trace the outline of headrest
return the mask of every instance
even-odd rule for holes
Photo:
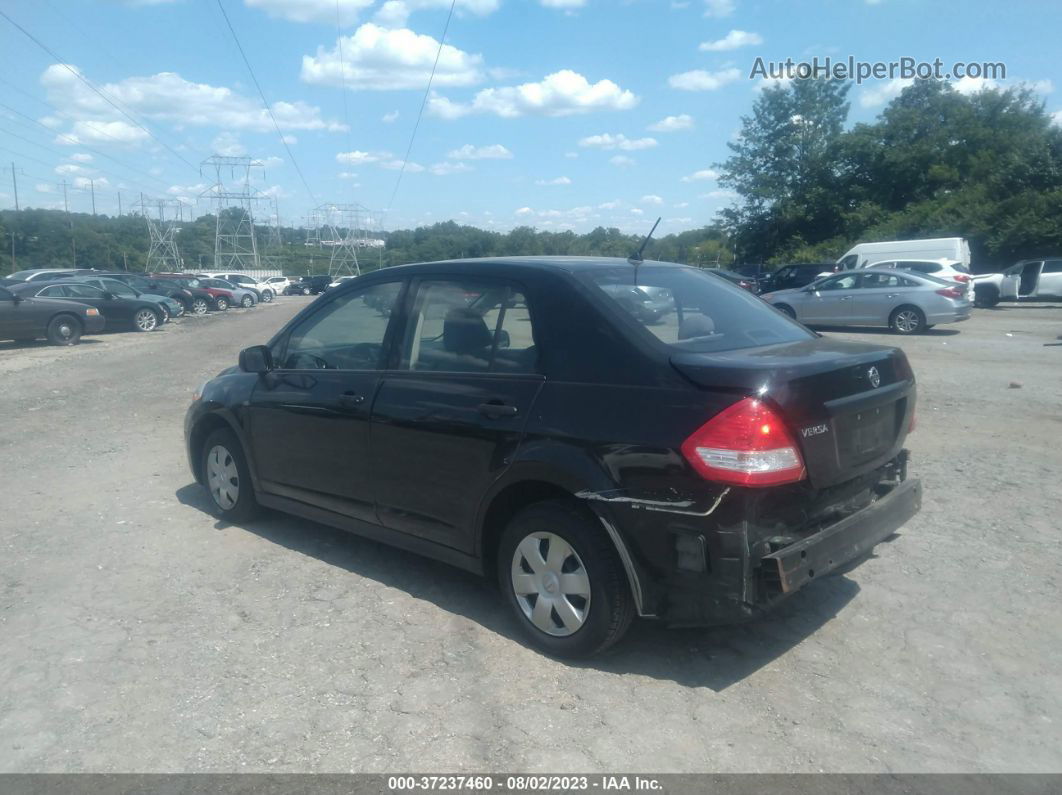
[[[482,316],[473,310],[465,307],[460,307],[449,310],[444,321],[443,337],[444,349],[449,352],[459,354],[482,354],[485,349],[491,346],[493,337]]]
[[[695,314],[689,314],[684,317],[679,327],[678,334],[678,340],[684,340],[700,337],[709,336],[715,333],[714,321],[708,316],[699,313]]]

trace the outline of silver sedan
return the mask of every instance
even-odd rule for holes
[[[971,305],[964,291],[949,282],[926,275],[892,270],[870,268],[821,278],[802,288],[768,293],[760,296],[775,307],[807,325],[844,326],[886,326],[900,334],[919,333],[937,324],[958,322],[970,318]]]

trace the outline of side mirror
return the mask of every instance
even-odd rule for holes
[[[242,372],[262,374],[269,372],[274,368],[272,353],[268,346],[262,345],[257,345],[242,350],[239,355],[239,367]]]

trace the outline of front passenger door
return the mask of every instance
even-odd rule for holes
[[[371,439],[372,468],[380,522],[388,527],[467,552],[474,548],[472,531],[481,497],[511,462],[544,377],[538,371],[532,311],[522,289],[514,284],[477,278],[441,277],[421,280],[411,292],[402,339],[401,372],[387,372],[373,407]]]
[[[369,458],[369,418],[390,338],[391,308],[396,305],[404,282],[396,281],[375,284],[328,300],[300,322],[274,346],[275,369],[259,377],[246,412],[246,424],[252,442],[251,449],[261,486],[264,491],[366,521],[376,522],[371,481],[373,466]]]
[[[802,306],[801,320],[806,323],[828,325],[847,325],[855,322],[856,310],[854,306],[860,274],[856,273],[849,273],[842,276],[837,276],[823,281],[816,290],[811,292]]]

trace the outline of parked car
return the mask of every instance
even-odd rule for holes
[[[802,288],[762,294],[761,298],[791,317],[808,325],[847,326],[886,326],[899,334],[920,333],[938,324],[959,322],[969,319],[971,307],[965,288],[941,279],[917,273],[873,268],[827,276]]]
[[[99,334],[105,328],[105,319],[95,307],[70,301],[23,295],[20,288],[13,290],[8,287],[0,287],[0,339],[11,339],[22,342],[29,342],[44,336],[53,345],[76,345],[84,334]]]
[[[328,289],[333,289],[340,286],[346,282],[356,277],[353,275],[347,275],[345,276],[339,276],[329,283]]]
[[[864,555],[920,509],[921,485],[908,477],[904,440],[914,420],[915,379],[901,349],[822,338],[734,285],[693,267],[616,259],[531,257],[420,264],[384,269],[350,281],[307,306],[266,344],[244,349],[233,366],[198,389],[184,421],[191,470],[219,517],[240,524],[261,505],[348,530],[499,579],[504,600],[530,643],[551,655],[593,655],[621,638],[635,614],[681,625],[722,624],[761,616],[806,584]],[[672,296],[672,310],[659,322],[648,324],[623,292],[636,286]],[[370,297],[390,304],[386,315],[371,305]]]
[[[706,272],[713,274],[753,293],[757,293],[757,281],[754,277],[749,277],[737,272],[716,268],[709,268]]]
[[[198,315],[210,310],[225,311],[234,303],[233,293],[227,290],[210,287],[201,286],[199,279],[181,274],[152,274],[153,279],[170,281],[190,291],[197,300],[193,301],[192,313]]]
[[[875,263],[872,267],[879,268],[896,269],[928,275],[951,282],[961,287],[966,294],[968,299],[973,300],[972,281],[969,269],[960,262],[946,259],[942,260],[908,260],[886,261]]]
[[[1023,260],[1008,268],[1003,273],[978,275],[972,277],[977,305],[989,307],[996,305],[1001,300],[1044,299],[1062,300],[1062,257],[1032,260]]]
[[[216,272],[200,274],[200,277],[220,279],[231,283],[235,286],[250,290],[255,293],[257,300],[267,304],[272,301],[276,293],[266,281],[257,279],[246,273],[229,271],[225,272]]]
[[[304,276],[288,285],[287,293],[293,295],[315,295],[324,292],[328,287],[331,282],[331,277],[324,275],[319,275],[315,276]]]
[[[828,273],[833,268],[829,264],[817,263],[798,263],[779,266],[775,271],[764,274],[760,279],[757,286],[760,293],[799,288],[809,284],[824,275],[824,270]]]
[[[972,261],[968,241],[960,237],[873,242],[857,244],[836,261],[836,267],[826,269],[832,272],[875,266],[879,262],[899,260],[938,260],[943,259],[958,262],[968,267]]]
[[[6,288],[24,298],[32,297],[74,301],[97,309],[105,319],[109,330],[127,328],[142,332],[153,331],[167,321],[163,311],[155,302],[138,298],[123,298],[88,284],[70,281],[45,281],[41,282],[31,282]]]
[[[139,291],[123,281],[106,277],[81,277],[71,277],[69,280],[92,285],[102,290],[120,297],[147,300],[156,303],[165,314],[167,319],[181,316],[184,312],[184,306],[175,299],[165,295]]]
[[[232,301],[237,305],[243,308],[249,308],[254,306],[259,302],[258,293],[252,289],[238,286],[226,280],[217,278],[203,278],[197,277],[197,286],[208,290],[215,289],[227,291],[232,297]]]
[[[138,291],[165,296],[174,300],[181,304],[182,310],[181,314],[202,314],[210,310],[211,296],[204,291],[197,291],[186,288],[170,280],[148,278],[143,274],[123,272],[105,274],[104,278],[120,281]]]
[[[274,276],[266,279],[265,283],[272,291],[275,296],[286,294],[287,287],[291,284],[291,280],[284,276]]]
[[[26,281],[45,280],[63,277],[76,274],[76,270],[72,269],[31,269],[14,272],[6,278],[8,278],[18,281]]]

